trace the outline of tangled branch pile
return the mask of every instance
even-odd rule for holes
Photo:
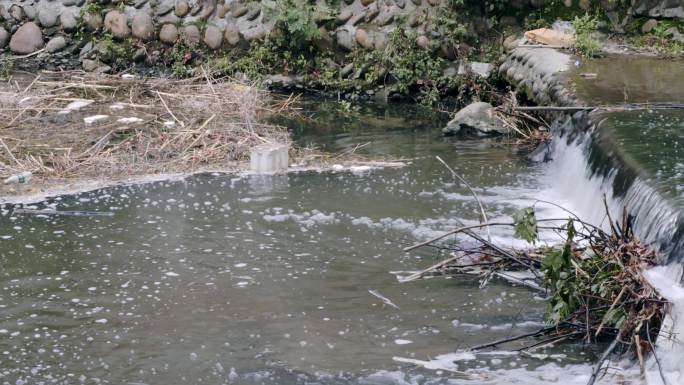
[[[230,162],[245,160],[251,147],[267,142],[290,143],[290,136],[284,128],[264,123],[266,115],[292,112],[293,99],[278,99],[251,85],[224,78],[216,79],[205,72],[204,76],[182,80],[125,77],[78,72],[60,72],[22,78],[16,76],[0,86],[0,178],[22,171],[32,171],[35,175],[46,178],[117,178],[131,175],[193,171],[203,168],[228,168]]]
[[[542,291],[549,299],[545,318],[550,325],[534,332],[470,348],[478,350],[515,342],[524,344],[515,348],[520,351],[530,351],[549,344],[569,340],[582,340],[588,343],[606,343],[608,347],[593,373],[591,383],[595,380],[604,362],[612,353],[631,354],[638,359],[643,369],[644,354],[654,352],[654,343],[659,335],[667,304],[644,277],[644,272],[656,264],[656,253],[635,238],[632,228],[633,218],[624,213],[622,221],[613,223],[609,232],[573,217],[566,219],[536,219],[533,208],[526,208],[516,213],[511,222],[485,223],[472,226],[465,226],[428,241],[406,248],[406,251],[429,245],[452,234],[460,234],[476,242],[478,246],[459,247],[451,248],[454,256],[409,277],[404,282],[432,274],[465,274],[481,276],[482,286],[495,276]],[[493,226],[506,226],[514,228],[516,237],[535,243],[540,228],[562,234],[563,240],[557,247],[540,247],[527,250],[506,249],[495,245],[473,230]]]

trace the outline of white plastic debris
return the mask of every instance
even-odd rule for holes
[[[64,109],[58,112],[58,114],[67,114],[73,111],[76,111],[93,103],[94,103],[94,100],[84,99],[77,99],[68,104]]]
[[[84,123],[87,124],[92,124],[109,118],[109,116],[107,115],[93,115],[95,116],[91,116],[83,118]]]
[[[176,125],[177,124],[173,121],[166,121],[162,124],[167,128],[174,128]]]
[[[122,110],[126,107],[122,104],[120,103],[116,103],[109,106],[110,110]]]
[[[32,172],[28,171],[27,171],[17,174],[13,175],[8,178],[4,180],[4,184],[23,184],[27,183],[31,180],[32,176]]]
[[[287,171],[289,161],[288,154],[288,146],[284,144],[265,144],[252,148],[250,157],[251,169],[253,172],[260,173],[274,173]]]
[[[131,80],[135,79],[135,75],[131,74],[122,74],[121,77],[122,79],[127,80]]]
[[[117,120],[117,122],[125,124],[129,124],[143,122],[143,119],[136,117],[129,117],[127,118],[121,118]]]

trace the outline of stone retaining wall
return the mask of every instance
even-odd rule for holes
[[[76,53],[85,67],[91,69],[97,66],[97,55],[90,53],[98,47],[81,45],[75,48],[71,44],[75,37],[86,37],[90,34],[105,32],[119,40],[132,38],[139,41],[171,45],[180,38],[193,45],[199,45],[209,50],[224,50],[248,46],[250,42],[266,36],[274,27],[274,14],[278,4],[273,0],[100,0],[94,2],[83,0],[0,0],[0,50],[10,51],[16,55],[27,55],[44,48],[44,55],[71,48],[70,54]],[[394,28],[400,18],[417,33],[418,45],[439,49],[442,37],[430,21],[439,16],[441,2],[448,0],[341,0],[336,3],[336,22],[332,30],[320,29],[322,43],[339,51],[348,51],[359,47],[367,49],[382,49],[387,42],[387,33]],[[634,14],[654,17],[684,17],[684,0],[632,0]],[[517,10],[542,6],[550,0],[510,0],[510,7]],[[470,21],[475,29],[487,25],[486,17]],[[566,3],[583,6],[590,3],[585,0],[567,0]],[[607,8],[613,7],[615,1],[601,0]]]

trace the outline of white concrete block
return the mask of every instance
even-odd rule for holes
[[[289,159],[288,155],[289,147],[284,144],[265,144],[252,148],[250,159],[251,171],[258,173],[271,173],[286,172],[288,167]]]

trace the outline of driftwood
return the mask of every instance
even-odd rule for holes
[[[643,273],[657,262],[655,252],[635,238],[632,229],[633,218],[624,211],[621,220],[615,222],[609,214],[610,230],[606,231],[583,221],[569,210],[567,218],[536,219],[533,207],[517,212],[512,222],[490,222],[460,227],[423,242],[404,248],[406,252],[427,246],[452,251],[452,255],[440,262],[400,280],[406,282],[434,275],[475,275],[481,277],[481,287],[496,276],[514,283],[545,291],[550,305],[546,315],[548,326],[537,331],[471,347],[471,352],[516,342],[524,346],[514,348],[524,354],[563,341],[583,340],[587,343],[610,343],[593,370],[588,385],[594,384],[611,355],[632,353],[643,369],[644,354],[656,352],[653,342],[658,336],[667,303],[646,280]],[[482,230],[491,226],[515,228],[516,236],[532,242],[538,238],[538,229],[550,229],[560,235],[564,242],[556,246],[518,250],[505,248],[492,243],[482,235]],[[466,237],[480,246],[472,246],[469,242],[467,248],[435,243],[449,236]]]

